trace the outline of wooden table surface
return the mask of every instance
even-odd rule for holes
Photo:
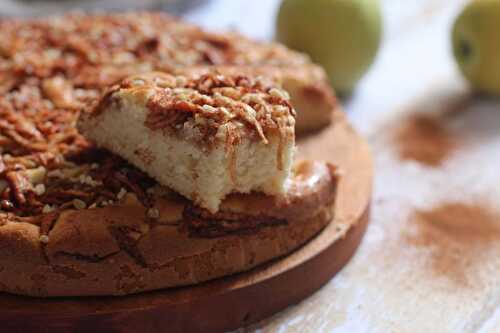
[[[343,103],[354,126],[368,139],[375,156],[376,172],[372,222],[360,250],[348,266],[324,288],[305,301],[245,331],[276,332],[500,332],[500,218],[495,218],[500,211],[500,108],[498,102],[479,98],[470,94],[453,61],[450,44],[450,33],[452,21],[466,1],[462,0],[382,0],[385,25],[384,40],[376,62],[351,98]],[[274,18],[279,1],[260,0],[254,1],[215,0],[187,15],[189,20],[214,29],[235,28],[251,36],[262,39],[272,39]],[[423,113],[424,126],[408,129],[408,117]],[[413,133],[411,138],[397,135],[405,128]],[[419,139],[420,148],[411,147],[412,137]],[[429,120],[435,131],[430,133],[424,129]],[[451,229],[440,228],[442,220],[451,225]],[[438,156],[438,160],[428,162],[428,156]],[[444,130],[444,137],[433,133]],[[439,124],[432,124],[438,118]]]

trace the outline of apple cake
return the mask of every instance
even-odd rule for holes
[[[160,185],[153,178],[116,155],[95,146],[81,135],[76,126],[82,109],[92,107],[110,86],[128,76],[154,71],[177,74],[188,70],[207,71],[216,66],[235,71],[239,68],[249,77],[262,76],[285,88],[292,82],[291,100],[297,107],[296,131],[310,130],[328,122],[336,103],[322,71],[302,55],[277,44],[256,42],[234,33],[214,34],[165,15],[144,12],[108,15],[75,14],[41,19],[2,19],[0,23],[0,248],[0,291],[37,296],[120,295],[195,283],[245,270],[288,253],[306,242],[331,221],[337,179],[332,165],[316,162],[298,162],[291,170],[281,199],[263,194],[230,194],[221,202],[219,211],[215,213],[191,202]],[[287,158],[282,161],[285,170]]]

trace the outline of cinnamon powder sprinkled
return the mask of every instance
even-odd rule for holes
[[[418,211],[414,212],[412,220],[417,231],[406,235],[406,240],[408,244],[421,248],[427,248],[430,252],[429,268],[436,276],[443,276],[461,285],[468,286],[472,285],[471,279],[476,271],[475,267],[480,264],[493,242],[500,241],[500,214],[492,212],[490,208],[481,206],[456,202],[446,203],[427,211]]]
[[[437,167],[441,165],[450,155],[456,148],[457,144],[454,135],[442,124],[442,118],[434,117],[427,115],[419,114],[415,114],[406,119],[405,123],[401,127],[396,133],[395,142],[399,155],[402,160],[413,160],[428,166]]]

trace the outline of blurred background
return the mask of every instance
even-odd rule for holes
[[[143,9],[152,10],[165,10],[176,14],[180,14],[205,1],[203,0],[1,0],[0,11],[1,15],[34,16],[43,15],[63,12],[73,10],[98,11],[108,11],[131,10]]]

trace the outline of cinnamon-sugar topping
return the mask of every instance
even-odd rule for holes
[[[273,130],[282,135],[294,135],[295,112],[289,101],[288,93],[280,89],[261,78],[252,78],[241,75],[226,76],[213,72],[197,77],[174,76],[162,73],[151,73],[130,77],[115,86],[95,108],[92,114],[99,114],[110,104],[125,96],[148,96],[146,103],[147,112],[145,125],[152,130],[163,130],[167,128],[174,130],[181,130],[189,132],[189,137],[199,141],[209,142],[218,138],[225,140],[229,131],[238,136],[241,131],[251,132],[261,139],[265,143],[269,142],[265,135]]]

